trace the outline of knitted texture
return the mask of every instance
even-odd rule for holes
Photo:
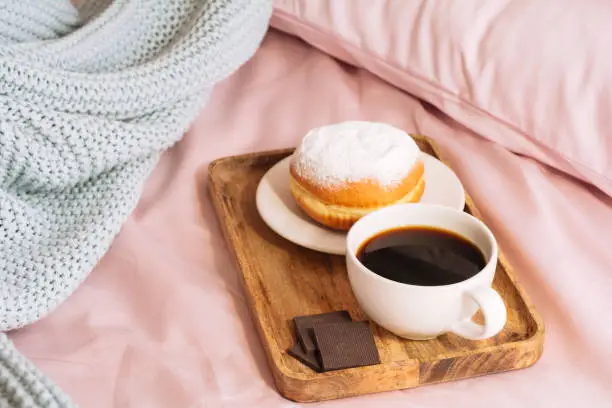
[[[68,0],[22,0],[3,2],[0,6],[0,331],[6,331],[27,325],[45,316],[74,291],[103,255],[137,203],[144,182],[163,151],[179,140],[205,103],[212,87],[235,70],[253,54],[265,34],[272,7],[270,0],[91,0],[74,7]],[[0,406],[70,406],[69,400],[30,363],[18,354],[3,334],[0,338]]]

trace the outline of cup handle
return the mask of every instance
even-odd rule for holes
[[[482,340],[493,336],[502,330],[506,322],[507,317],[507,313],[505,305],[500,295],[493,289],[487,286],[483,286],[468,291],[467,295],[471,297],[478,305],[484,316],[484,325],[477,324],[469,319],[459,322],[452,326],[450,331],[455,334],[470,340]]]

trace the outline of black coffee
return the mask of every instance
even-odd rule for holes
[[[485,257],[474,244],[461,236],[446,230],[427,227],[403,227],[382,232],[366,241],[357,251],[357,257],[362,264],[375,273],[388,279],[401,283],[424,286],[434,286],[454,284],[470,278],[483,269],[486,264]]]

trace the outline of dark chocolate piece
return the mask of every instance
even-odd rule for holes
[[[323,371],[327,371],[379,364],[380,360],[378,352],[372,332],[367,321],[359,322],[342,322],[315,324],[313,328],[315,342],[319,353],[321,366]]]
[[[316,351],[305,352],[302,347],[299,343],[295,343],[287,352],[290,355],[299,361],[311,368],[317,372],[321,372],[321,368],[320,364],[318,360]]]
[[[315,347],[312,330],[314,324],[340,322],[346,321],[350,322],[351,320],[350,314],[345,310],[341,311],[337,311],[313,315],[300,316],[293,318],[295,329],[296,337],[306,353],[312,352],[316,350],[316,345]]]

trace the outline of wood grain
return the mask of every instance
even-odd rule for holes
[[[277,235],[264,224],[256,209],[255,194],[258,182],[269,168],[293,151],[289,149],[224,158],[214,161],[209,167],[209,189],[229,247],[233,253],[243,280],[246,295],[279,392],[288,399],[303,402],[319,401],[385,391],[415,387],[423,384],[438,383],[528,367],[535,363],[543,353],[544,329],[542,321],[515,278],[513,271],[501,252],[493,287],[504,297],[508,312],[508,321],[503,331],[489,340],[470,341],[451,334],[427,341],[412,341],[401,339],[371,322],[382,363],[378,365],[321,373],[317,373],[289,356],[286,351],[295,341],[291,320],[295,316],[347,309],[355,320],[367,319],[354,298],[347,278],[344,257],[320,253],[297,246]],[[413,135],[422,150],[444,161],[432,141],[425,136]],[[466,211],[480,218],[480,214],[470,197],[466,196]]]

